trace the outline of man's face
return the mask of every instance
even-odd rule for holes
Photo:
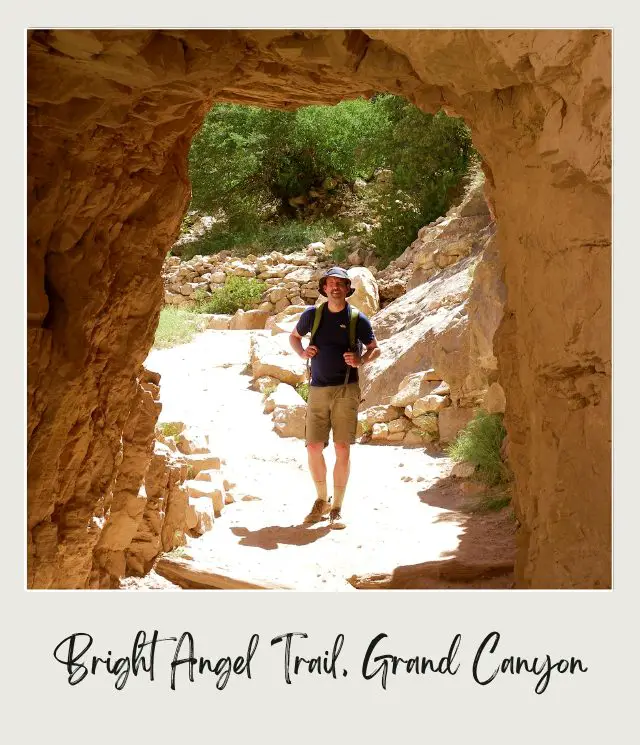
[[[325,291],[328,297],[337,300],[346,299],[349,286],[346,280],[338,277],[327,277],[325,284]]]

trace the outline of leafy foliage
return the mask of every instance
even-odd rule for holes
[[[184,429],[184,425],[176,422],[165,422],[156,424],[158,428],[164,437],[175,437],[179,435]]]
[[[295,249],[312,240],[321,240],[337,227],[330,222],[302,223],[289,201],[330,180],[353,182],[357,179],[371,180],[377,168],[391,169],[393,176],[380,206],[378,226],[370,237],[377,255],[386,263],[401,253],[414,238],[418,228],[447,211],[452,193],[467,170],[474,153],[468,130],[461,120],[447,117],[444,113],[425,114],[401,97],[381,93],[368,100],[345,101],[335,106],[310,106],[287,112],[221,103],[212,108],[192,144],[189,157],[192,186],[191,209],[223,216],[197,244],[190,245],[189,252],[205,254],[249,244],[255,249]]]
[[[304,400],[306,402],[308,401],[309,391],[309,383],[301,383],[297,385],[296,384],[295,389],[297,392]]]
[[[250,310],[259,302],[263,292],[267,289],[268,285],[253,278],[229,276],[223,287],[214,291],[211,296],[196,295],[194,309],[196,313],[233,314],[238,310]]]

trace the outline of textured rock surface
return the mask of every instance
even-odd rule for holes
[[[373,320],[373,327],[381,349],[381,356],[362,369],[361,380],[362,395],[367,405],[391,402],[404,378],[412,373],[430,367],[435,368],[434,378],[438,381],[445,380],[450,386],[452,400],[457,403],[465,397],[465,383],[472,370],[476,371],[477,366],[470,349],[470,327],[476,325],[478,318],[469,313],[470,290],[474,276],[473,270],[481,257],[476,253],[441,271],[431,279],[406,293],[379,312]],[[487,339],[490,345],[493,333]]]
[[[611,34],[598,30],[382,31],[203,30],[30,31],[28,42],[28,546],[30,587],[82,587],[88,585],[93,552],[102,528],[94,519],[117,479],[121,456],[121,438],[135,397],[137,372],[150,346],[163,297],[161,270],[164,254],[176,238],[188,198],[187,157],[189,143],[214,99],[288,108],[311,103],[329,103],[382,90],[403,94],[426,110],[444,109],[466,118],[483,158],[491,209],[499,225],[498,245],[508,297],[496,349],[507,404],[505,418],[516,479],[515,503],[520,525],[517,582],[522,587],[604,587],[610,585],[611,520],[610,421],[611,346],[610,251]]]
[[[101,532],[94,554],[94,569],[91,585],[101,587],[117,586],[117,581],[125,574],[126,560],[125,554],[138,532],[146,508],[147,496],[143,483],[148,466],[154,452],[154,429],[160,410],[158,385],[160,376],[143,369],[138,384],[137,394],[132,404],[130,414],[122,434],[122,458],[111,499],[105,500],[103,519],[104,528]]]
[[[377,284],[371,271],[364,267],[352,267],[348,272],[354,292],[348,301],[370,319],[379,309],[379,296]]]

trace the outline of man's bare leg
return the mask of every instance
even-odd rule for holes
[[[309,469],[313,479],[317,494],[317,498],[311,511],[305,519],[305,523],[312,523],[321,520],[328,509],[328,503],[326,477],[327,469],[323,454],[324,443],[307,443],[307,448]]]
[[[336,458],[333,474],[334,493],[331,514],[332,523],[339,518],[349,476],[350,470],[350,445],[347,443],[334,443]],[[339,527],[337,522],[334,527]],[[341,528],[344,525],[340,524]]]

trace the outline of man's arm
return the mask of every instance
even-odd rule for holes
[[[374,360],[380,355],[381,351],[377,344],[375,337],[370,343],[366,345],[366,353],[360,357],[357,353],[351,352],[347,352],[344,354],[344,358],[347,364],[353,367],[358,367]]]
[[[302,343],[302,337],[295,328],[289,336],[289,344],[298,356],[304,359],[310,358],[315,356],[317,352],[317,347],[313,345],[309,345],[306,349],[303,348]]]

